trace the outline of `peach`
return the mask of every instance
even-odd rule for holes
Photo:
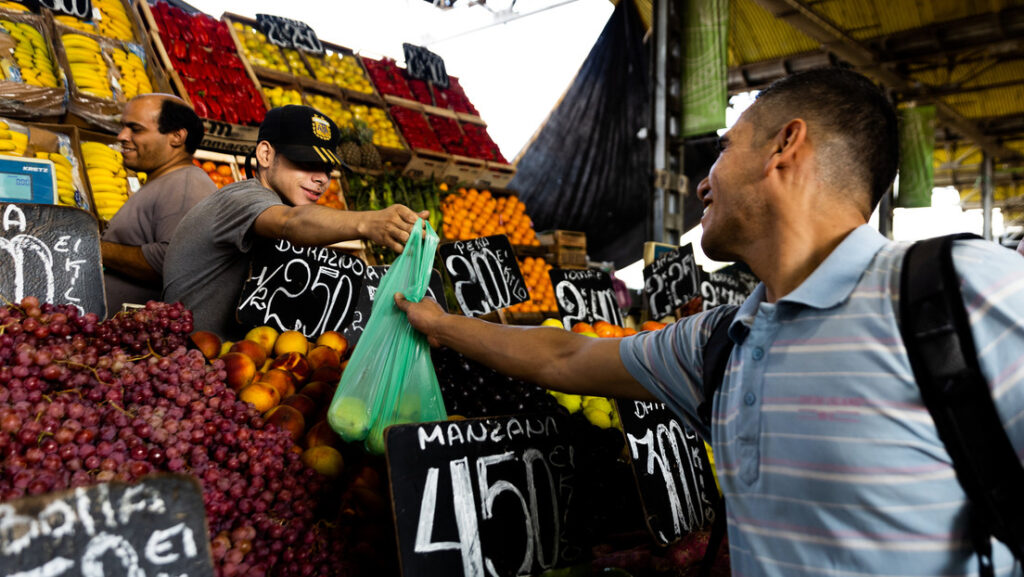
[[[307,395],[299,393],[295,393],[284,398],[281,403],[282,405],[294,407],[302,414],[304,418],[309,419],[315,415],[318,411],[318,407],[315,401]]]
[[[274,346],[274,356],[279,356],[293,352],[305,355],[309,349],[309,343],[306,336],[296,330],[282,332],[278,337]]]
[[[311,372],[309,363],[305,356],[297,352],[288,352],[284,354],[276,357],[271,363],[271,368],[280,368],[291,372],[297,382],[305,382]]]
[[[221,357],[224,362],[227,375],[226,382],[233,390],[238,391],[253,382],[256,372],[256,367],[251,358],[241,353],[235,352],[230,352]]]
[[[275,343],[278,336],[278,332],[275,328],[264,325],[253,328],[245,334],[245,340],[251,340],[256,342],[262,346],[267,356],[270,356],[274,349]]]
[[[262,413],[267,411],[276,406],[280,401],[280,396],[275,388],[264,383],[250,383],[238,391],[238,398],[253,405],[256,410]]]
[[[335,331],[326,331],[318,337],[315,343],[318,346],[327,346],[335,350],[342,357],[348,352],[348,342],[346,337],[340,333]]]
[[[276,389],[282,399],[287,397],[295,393],[295,380],[291,373],[286,370],[278,368],[274,368],[267,371],[258,382],[270,385]]]
[[[279,405],[272,408],[262,416],[268,424],[274,425],[288,432],[291,437],[293,442],[298,442],[303,436],[305,432],[305,421],[303,415],[295,407],[284,405]]]
[[[315,422],[307,431],[304,438],[304,445],[308,448],[325,445],[337,448],[341,447],[343,442],[340,436],[331,428],[329,423],[325,420]]]
[[[338,383],[340,380],[342,372],[339,368],[324,366],[321,367],[313,371],[309,378],[309,382],[316,381],[322,381],[334,384]]]
[[[311,381],[300,389],[300,393],[309,397],[315,401],[318,405],[325,405],[330,403],[333,397],[336,385],[323,381]]]
[[[302,454],[301,458],[302,462],[319,473],[329,478],[336,478],[342,474],[344,467],[344,461],[340,452],[335,448],[325,445],[321,445],[306,449]]]
[[[218,357],[221,349],[221,339],[215,333],[208,331],[194,331],[190,336],[190,340],[203,355],[208,359],[212,359]]]
[[[380,475],[378,471],[372,467],[367,465],[364,465],[354,478],[351,484],[354,487],[364,487],[373,490],[380,488]]]
[[[318,345],[311,349],[306,357],[313,372],[322,367],[331,368],[336,368],[340,370],[340,358],[338,353],[333,348],[323,345]]]
[[[223,341],[221,345],[220,350],[218,357],[222,357],[229,352],[231,347],[234,343],[231,341]]]
[[[229,352],[237,352],[245,354],[251,358],[256,366],[262,368],[267,358],[266,353],[260,344],[254,341],[246,339],[237,342],[230,348]]]

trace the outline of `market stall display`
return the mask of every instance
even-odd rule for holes
[[[107,222],[113,217],[128,198],[129,193],[127,176],[127,172],[123,165],[123,159],[120,151],[108,145],[96,141],[82,140],[81,145],[82,154],[91,191],[96,204],[98,217]]]
[[[3,63],[3,77],[0,82],[0,115],[26,119],[54,118],[65,112],[64,89],[56,64],[50,30],[43,17],[32,14],[7,12],[0,19],[0,59]]]

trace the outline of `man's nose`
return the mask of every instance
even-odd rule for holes
[[[703,201],[704,197],[710,190],[710,185],[709,178],[705,176],[698,185],[697,190],[697,195],[700,200]]]

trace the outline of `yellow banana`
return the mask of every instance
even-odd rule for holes
[[[16,149],[17,145],[11,140],[0,140],[0,151],[12,151]]]

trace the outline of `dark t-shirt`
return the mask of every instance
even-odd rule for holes
[[[101,240],[119,244],[141,247],[144,257],[153,269],[159,273],[163,268],[165,253],[175,230],[181,220],[192,207],[217,190],[216,185],[200,167],[188,166],[171,172],[148,183],[130,197],[111,220]],[[104,279],[108,310],[111,314],[119,310],[123,303],[143,304],[149,300],[158,300],[161,296],[162,285],[158,282],[149,284],[130,278],[107,268],[104,273]]]
[[[264,187],[255,179],[248,179],[225,186],[196,205],[181,221],[168,249],[164,265],[164,286],[163,299],[168,302],[181,302],[193,311],[194,330],[209,330],[222,337],[234,340],[239,336],[240,329],[235,314],[241,289],[247,276],[249,265],[248,253],[252,247],[255,234],[252,230],[253,223],[259,215],[269,207],[284,204],[276,193]]]

